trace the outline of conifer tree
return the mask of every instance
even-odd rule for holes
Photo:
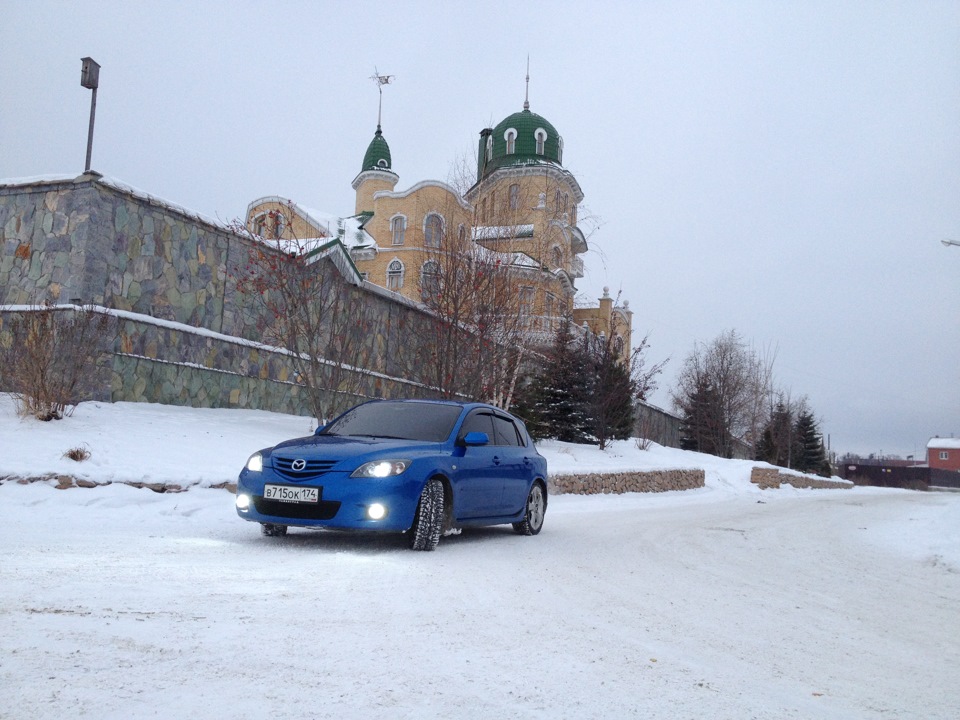
[[[826,464],[826,455],[821,436],[815,419],[812,412],[805,410],[798,415],[795,427],[795,435],[797,439],[797,456],[794,468],[803,472],[813,472],[822,473]]]
[[[583,443],[589,441],[586,425],[587,420],[585,407],[587,366],[581,347],[574,341],[568,322],[563,322],[559,327],[545,361],[538,372],[525,383],[515,406],[517,413],[523,417],[532,436],[537,439],[551,438],[569,442]]]
[[[627,439],[632,433],[634,422],[634,399],[636,395],[636,382],[631,375],[630,370],[616,353],[612,340],[605,340],[602,336],[593,342],[588,363],[586,407],[588,419],[587,426],[602,450],[611,439]]]
[[[681,399],[680,406],[682,417],[680,444],[681,448],[721,456],[728,456],[730,444],[729,438],[724,442],[727,433],[723,415],[721,399],[710,381],[705,378],[700,378],[692,393]]]

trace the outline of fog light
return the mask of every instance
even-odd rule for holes
[[[367,507],[367,515],[369,519],[376,520],[380,520],[385,516],[386,512],[385,506],[379,503],[374,503]]]
[[[249,509],[251,502],[251,497],[245,494],[238,494],[235,501],[237,509],[241,510],[245,510]]]

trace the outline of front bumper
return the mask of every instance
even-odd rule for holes
[[[275,473],[268,467],[258,473],[244,469],[238,480],[237,497],[246,496],[249,501],[247,507],[236,506],[239,517],[253,522],[306,527],[321,527],[359,530],[404,532],[411,527],[419,498],[425,481],[418,477],[408,474],[382,479],[351,478],[345,473],[331,472],[305,483],[295,483]],[[319,501],[315,503],[285,502],[264,499],[264,488],[266,484],[300,487],[316,487],[319,491]],[[367,512],[374,503],[382,506],[387,510],[381,519],[372,519]]]

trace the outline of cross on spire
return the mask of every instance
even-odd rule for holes
[[[529,55],[528,53],[527,61],[526,84],[525,98],[523,108],[527,112],[529,109],[529,82],[530,78],[529,73],[529,68],[530,62]]]

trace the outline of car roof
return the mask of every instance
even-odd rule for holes
[[[466,401],[441,399],[397,398],[399,399],[379,399],[368,401],[370,403],[399,403],[447,405],[456,406],[466,408],[486,408],[499,411],[508,415],[509,412],[490,404],[477,401]]]

